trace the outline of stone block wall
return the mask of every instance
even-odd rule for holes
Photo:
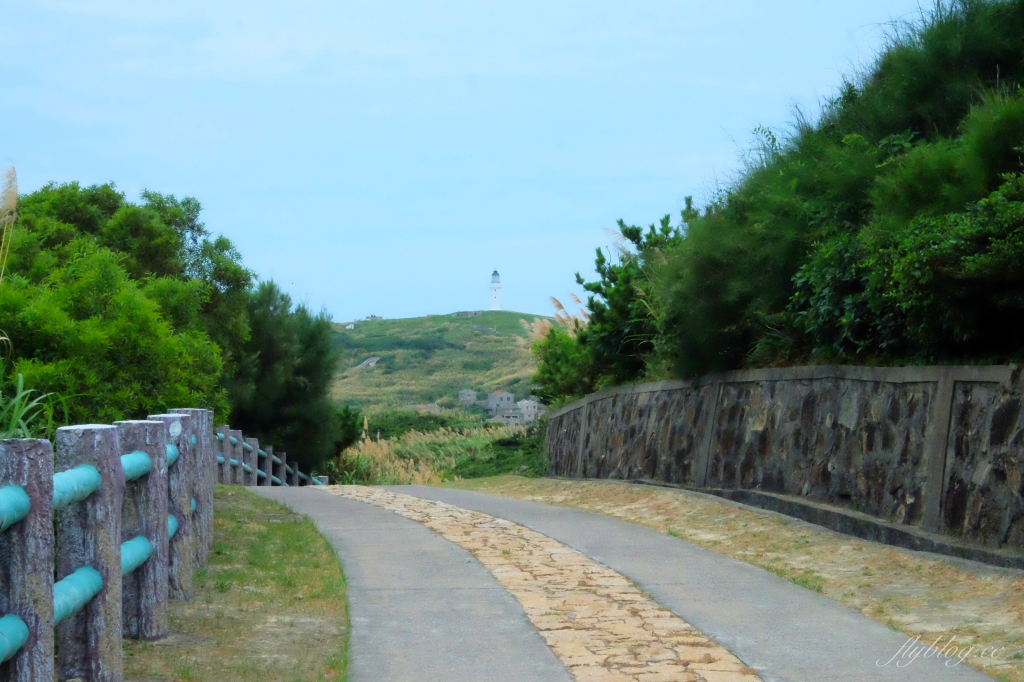
[[[824,366],[735,372],[689,380],[620,387],[594,394],[552,413],[547,433],[550,474],[567,477],[644,479],[700,488],[748,489],[790,495],[864,512],[895,523],[953,535],[989,546],[1024,546],[1024,407],[1024,382],[1018,366],[869,368]]]

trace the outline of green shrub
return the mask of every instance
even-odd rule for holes
[[[799,119],[787,140],[759,127],[760,142],[740,177],[701,210],[685,212],[680,238],[671,240],[648,259],[647,283],[640,290],[627,278],[609,283],[589,304],[594,311],[637,296],[651,303],[635,327],[656,330],[652,347],[638,351],[619,344],[635,363],[627,373],[613,365],[586,362],[587,331],[580,332],[576,350],[568,338],[546,339],[539,345],[541,393],[549,399],[636,377],[689,376],[744,367],[828,361],[887,363],[1005,361],[1022,357],[1022,346],[998,322],[1000,316],[1016,315],[1019,297],[1012,263],[1017,262],[1016,207],[1024,144],[1024,0],[962,0],[940,4],[918,24],[900,27],[870,70],[845,84],[816,121]]]

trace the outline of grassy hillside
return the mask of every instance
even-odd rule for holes
[[[334,324],[336,343],[342,354],[341,369],[332,388],[333,399],[358,407],[381,404],[397,405],[438,401],[443,405],[456,405],[458,391],[464,388],[474,389],[481,394],[499,389],[511,391],[519,399],[529,394],[530,377],[537,371],[527,343],[527,333],[520,321],[530,322],[542,316],[503,311],[496,311],[470,318],[442,315],[403,319],[358,322],[353,330],[346,330],[344,324]],[[358,368],[359,364],[371,357],[380,357],[379,363],[373,368]]]

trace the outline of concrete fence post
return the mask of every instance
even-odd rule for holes
[[[274,455],[272,446],[266,445],[262,448],[266,453],[266,457],[260,458],[259,463],[261,469],[265,475],[263,479],[259,483],[259,485],[272,486],[273,484],[272,478],[274,469],[273,459]]]
[[[287,472],[286,468],[287,456],[286,452],[281,452],[276,454],[277,459],[278,457],[280,463],[274,465],[274,475],[281,481],[280,485],[287,485]]]
[[[193,550],[193,556],[196,556],[196,549],[201,539],[198,513],[200,492],[199,485],[202,463],[198,455],[199,441],[198,424],[191,416],[179,413],[168,413],[173,417],[180,418],[181,432],[178,441],[178,447],[182,458],[189,463],[182,471],[186,476],[186,486],[188,502],[190,511],[189,520],[190,524],[189,543]]]
[[[231,428],[227,425],[223,425],[217,428],[217,433],[224,436],[215,443],[217,459],[217,472],[216,481],[220,484],[226,484],[230,483],[230,458],[233,451],[232,447],[228,438],[228,433]]]
[[[169,543],[168,526],[167,427],[160,421],[115,421],[123,454],[142,452],[149,457],[151,464],[149,473],[126,483],[125,494],[121,515],[121,543],[127,542],[141,536],[146,538],[152,545],[152,553],[142,565],[122,577],[122,632],[124,636],[136,639],[153,640],[167,636],[169,632],[168,611],[168,563]]]
[[[250,446],[252,450],[247,452],[243,452],[243,463],[249,467],[250,471],[245,473],[243,477],[243,485],[248,486],[257,486],[258,452],[259,446],[258,439],[254,438],[246,438],[244,442]]]
[[[298,475],[299,471],[297,462],[294,462],[291,467],[292,472],[288,475],[289,477],[288,483],[292,486],[297,487],[299,486],[299,477]]]
[[[181,414],[149,415],[149,420],[160,421],[165,425],[169,444],[174,448],[167,448],[169,455],[177,455],[176,460],[168,465],[168,516],[172,517],[176,532],[170,533],[168,571],[169,597],[178,600],[186,600],[192,597],[192,573],[195,561],[194,544],[195,525],[192,520],[192,497],[191,493],[193,458],[182,434],[190,432],[186,427],[191,417]]]
[[[196,530],[195,549],[196,566],[203,566],[207,564],[209,551],[212,546],[214,509],[213,504],[213,491],[218,472],[217,455],[220,449],[213,430],[213,413],[210,409],[171,409],[170,414],[184,414],[190,417],[197,440],[193,455],[195,471],[194,476],[196,487],[193,492],[193,498],[197,500],[197,507],[193,517]]]
[[[28,638],[17,654],[5,663],[0,663],[0,682],[33,682],[54,679],[54,637],[53,588],[54,545],[53,526],[53,452],[50,442],[45,440],[0,440],[0,488],[18,485],[28,496],[29,506],[26,516],[0,532],[0,618],[9,614],[18,617],[28,628]]]
[[[103,425],[86,425],[58,428],[56,436],[55,470],[64,471],[82,465],[93,465],[98,471],[102,482],[97,490],[83,500],[72,504],[57,513],[57,579],[63,579],[81,567],[91,567],[102,577],[102,588],[77,615],[68,616],[57,627],[57,671],[59,681],[82,678],[95,682],[123,682],[123,666],[121,621],[122,611],[121,548],[121,509],[125,488],[125,478],[120,459],[121,455],[117,427]]]
[[[235,443],[230,445],[232,454],[231,458],[237,462],[238,466],[229,466],[230,479],[226,482],[233,485],[242,485],[244,471],[241,465],[244,451],[243,445],[244,439],[242,431],[235,429],[230,429],[227,434],[235,439]]]

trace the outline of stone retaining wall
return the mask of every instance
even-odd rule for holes
[[[859,511],[899,524],[952,535],[991,547],[1024,545],[1024,498],[1021,491],[1024,468],[1024,380],[1019,366],[878,368],[822,366],[735,372],[689,380],[619,387],[588,396],[551,414],[547,435],[550,475],[569,477],[643,479],[700,488],[750,489],[795,496]]]

